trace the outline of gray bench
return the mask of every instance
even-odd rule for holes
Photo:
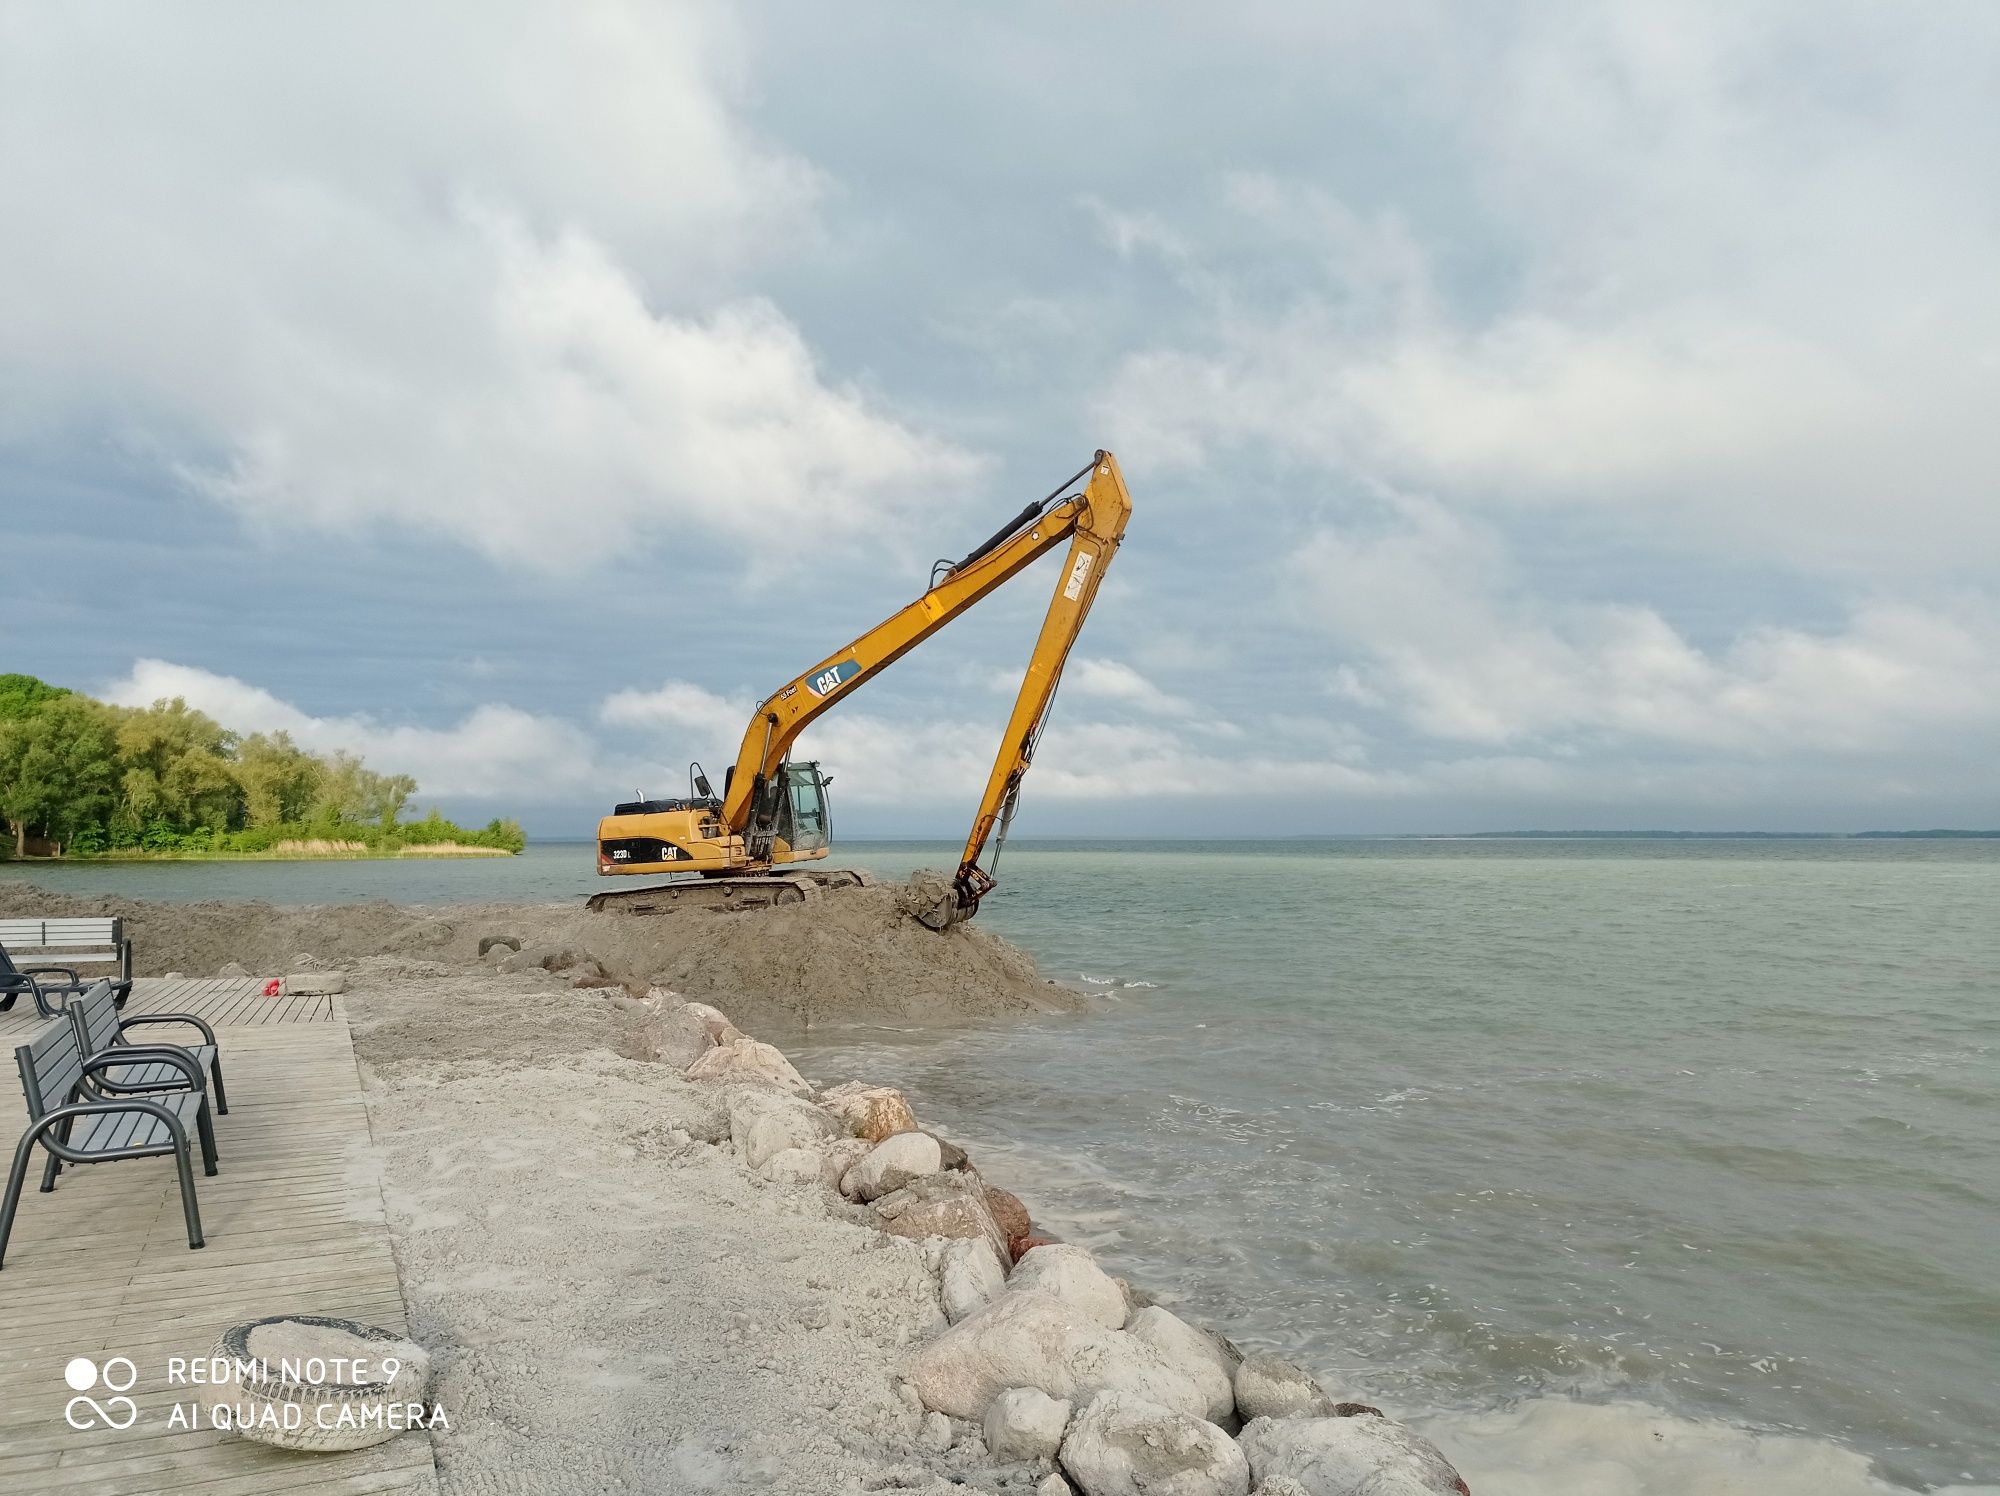
[[[0,1012],[8,1011],[22,992],[30,993],[43,1017],[55,1015],[68,997],[87,989],[90,980],[109,979],[121,1008],[132,988],[132,946],[119,917],[98,916],[37,919],[0,919]],[[115,975],[86,979],[79,974],[80,966],[115,966]]]
[[[129,1063],[111,1065],[94,1076],[99,1089],[113,1096],[186,1088],[184,1059],[193,1061],[206,1073],[216,1115],[227,1115],[228,1108],[214,1029],[195,1014],[173,1013],[119,1014],[110,984],[101,982],[67,1004],[66,1015],[74,1027],[83,1055],[128,1059]],[[200,1031],[205,1043],[179,1046],[159,1039],[134,1043],[128,1032],[143,1024],[187,1024]],[[160,1050],[172,1050],[172,1055],[158,1055]]]
[[[17,1143],[0,1211],[0,1265],[3,1261],[36,1144],[48,1153],[40,1191],[51,1192],[64,1164],[84,1164],[163,1156],[175,1158],[190,1249],[204,1245],[193,1179],[190,1130],[201,1144],[204,1175],[217,1173],[212,1125],[200,1066],[189,1057],[178,1056],[187,1089],[113,1099],[93,1085],[96,1073],[131,1061],[108,1055],[84,1056],[73,1022],[47,1023],[35,1038],[14,1050],[31,1124]],[[134,1052],[148,1059],[169,1059],[172,1047]]]

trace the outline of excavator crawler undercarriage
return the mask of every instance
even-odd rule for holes
[[[783,873],[689,879],[641,888],[613,890],[596,894],[587,899],[588,910],[644,914],[657,914],[690,911],[726,912],[816,901],[830,891],[875,886],[874,876],[860,869],[795,869]]]

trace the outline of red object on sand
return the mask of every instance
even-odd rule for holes
[[[282,990],[282,980],[274,978],[267,981],[262,992],[263,997],[273,997],[279,995]]]

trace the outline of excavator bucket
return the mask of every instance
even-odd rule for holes
[[[942,932],[971,917],[972,911],[961,904],[954,892],[946,895],[915,915],[918,922],[935,931]]]
[[[921,869],[913,873],[899,897],[899,903],[905,913],[932,930],[942,932],[970,917],[976,909],[976,903],[968,904],[949,874],[933,869]]]

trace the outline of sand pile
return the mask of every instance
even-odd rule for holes
[[[729,913],[693,911],[664,915],[589,912],[578,905],[399,906],[382,900],[350,905],[292,906],[222,900],[180,903],[60,895],[21,884],[0,888],[0,917],[114,914],[125,917],[139,975],[210,976],[232,961],[256,974],[282,974],[308,954],[316,965],[346,966],[364,957],[391,955],[467,968],[482,966],[481,939],[506,936],[531,951],[547,951],[560,969],[595,964],[611,980],[638,988],[664,984],[691,998],[721,1003],[747,1023],[782,1034],[848,1020],[950,1021],[1077,1009],[1082,998],[1039,977],[1030,957],[975,923],[935,933],[912,918],[900,884],[833,892],[811,903]]]

